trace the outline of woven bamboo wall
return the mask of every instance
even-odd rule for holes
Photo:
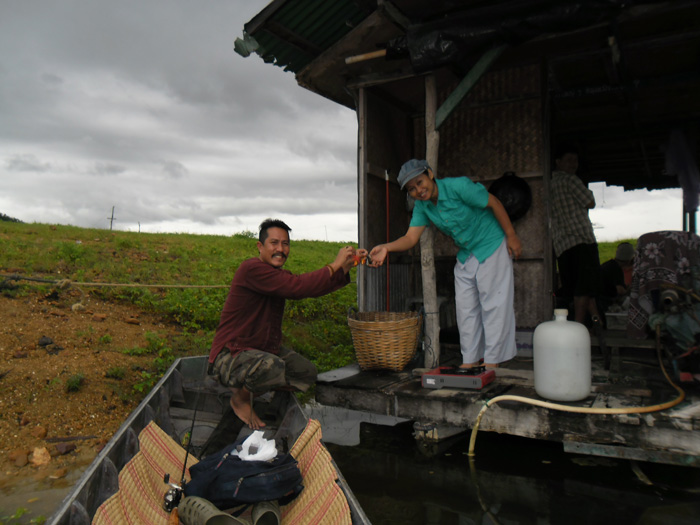
[[[543,148],[540,91],[540,75],[538,66],[528,66],[496,71],[487,73],[444,123],[440,130],[439,167],[439,177],[467,176],[476,181],[495,179],[507,171],[522,172],[537,172],[542,170],[542,152]],[[441,104],[456,87],[456,83],[449,86],[441,86],[439,97]]]
[[[523,244],[523,257],[515,263],[516,297],[515,302],[516,320],[519,327],[534,327],[544,319],[544,297],[550,293],[545,287],[543,258],[547,249],[546,220],[542,175],[544,143],[543,134],[540,69],[538,65],[492,71],[486,74],[441,127],[438,165],[437,170],[439,178],[466,176],[489,187],[491,182],[510,170],[527,181],[532,191],[533,201],[530,211],[513,225]],[[450,238],[439,233],[436,235],[435,256],[455,255],[457,250]],[[414,120],[414,134],[417,139],[416,152],[425,151],[424,135],[419,132],[425,128],[423,118]],[[456,87],[456,83],[448,86],[440,86],[439,99],[441,104]]]
[[[533,204],[528,214],[514,224],[523,244],[523,258],[515,264],[516,294],[516,320],[519,327],[534,327],[544,319],[543,297],[550,293],[545,287],[543,255],[546,249],[544,191],[542,176],[543,152],[542,111],[539,65],[488,72],[440,128],[440,144],[437,170],[439,178],[466,176],[487,186],[507,171],[512,171],[527,180],[533,193]],[[397,168],[411,157],[425,157],[425,133],[423,116],[408,115],[370,96],[366,120],[368,170],[389,167],[391,180],[395,181]],[[369,247],[378,242],[384,242],[386,225],[383,180],[369,175],[368,182],[366,239]],[[443,283],[438,293],[452,306],[454,299],[452,268],[456,249],[451,239],[437,232],[434,256],[444,264],[437,264],[438,283]],[[417,247],[403,257],[413,255],[412,278],[399,273],[391,287],[391,309],[400,311],[411,297],[421,297],[419,252]],[[411,216],[402,203],[405,194],[391,184],[391,237],[395,238],[403,234]],[[385,298],[385,277],[380,273],[365,280],[366,307],[381,309]],[[442,103],[456,86],[456,82],[452,85],[439,85],[439,98]],[[441,327],[455,318],[451,308],[441,314]]]

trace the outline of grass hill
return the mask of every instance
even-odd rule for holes
[[[131,303],[147,311],[155,312],[176,322],[192,339],[192,346],[208,348],[214,333],[229,284],[236,269],[243,260],[257,255],[256,240],[251,232],[227,236],[180,234],[153,234],[2,221],[0,227],[0,275],[16,274],[36,278],[40,281],[14,281],[18,286],[0,282],[0,291],[6,294],[27,294],[38,286],[47,291],[56,287],[40,280],[55,281],[67,279],[77,283],[98,283],[115,285],[80,287],[86,292],[102,299]],[[325,297],[288,302],[283,330],[286,342],[315,362],[320,372],[348,364],[354,360],[351,337],[346,320],[348,308],[356,305],[355,269],[351,285]],[[342,243],[318,241],[293,240],[291,255],[285,267],[297,274],[314,270],[333,260]],[[601,262],[613,257],[617,243],[600,243]],[[213,288],[201,288],[197,286],[217,286]]]
[[[48,292],[56,287],[40,280],[55,281],[68,279],[76,283],[99,283],[116,285],[80,287],[84,291],[101,299],[132,303],[145,310],[159,314],[178,323],[192,339],[192,344],[207,349],[211,342],[233,274],[243,260],[257,255],[256,238],[249,232],[228,236],[182,234],[153,234],[10,222],[0,222],[0,291],[6,294],[29,294],[38,287]],[[354,282],[338,291],[325,297],[288,302],[283,330],[287,343],[313,360],[321,371],[345,365],[353,360],[352,342],[346,319],[348,307],[356,305],[356,286]],[[340,247],[347,243],[292,240],[292,251],[285,267],[295,273],[311,271],[333,261]],[[36,281],[1,281],[8,273],[40,279]],[[218,286],[214,288],[198,288],[198,286]],[[158,288],[153,285],[165,285],[169,287]]]

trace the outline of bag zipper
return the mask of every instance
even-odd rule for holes
[[[229,457],[231,453],[229,452],[228,452],[224,454],[221,459],[216,466],[214,470],[218,470],[225,460]]]
[[[294,463],[287,463],[289,464],[279,465],[274,468],[267,471],[259,473],[246,476],[240,477],[237,482],[235,492],[234,490],[233,498],[236,497],[243,482],[247,479],[252,478],[256,478],[272,476],[277,475],[282,472],[292,469],[298,468],[298,465]]]

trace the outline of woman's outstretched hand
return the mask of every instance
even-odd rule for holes
[[[376,245],[369,253],[369,257],[371,260],[370,267],[377,267],[382,266],[388,254],[388,251],[385,245]]]

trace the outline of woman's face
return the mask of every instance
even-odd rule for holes
[[[437,197],[437,186],[429,173],[424,173],[411,180],[406,184],[406,189],[408,193],[413,199],[426,201]]]

